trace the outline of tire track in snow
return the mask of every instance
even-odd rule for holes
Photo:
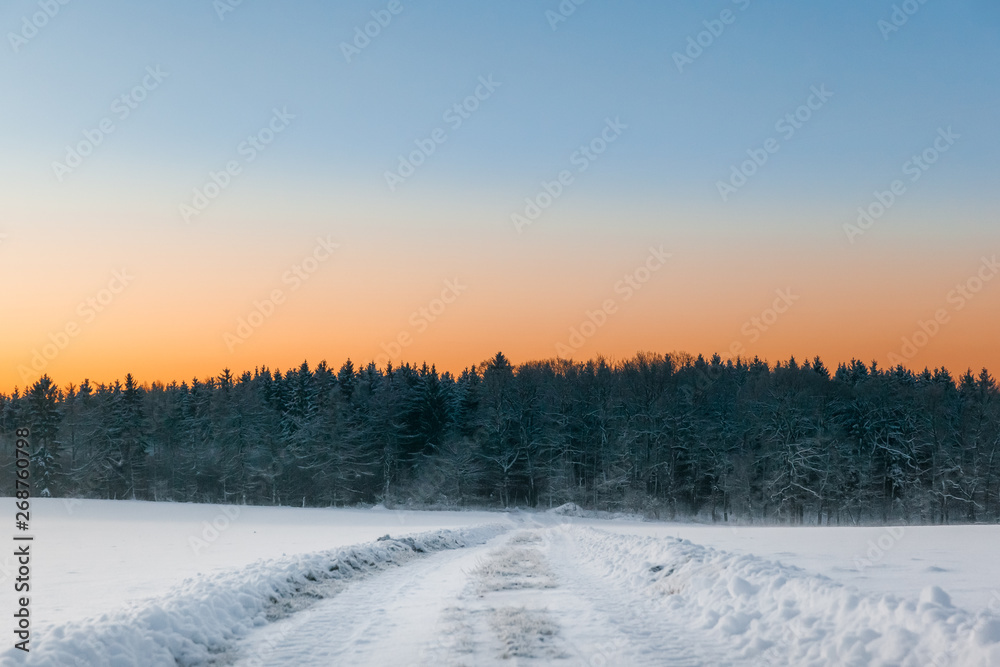
[[[582,559],[575,541],[584,537],[571,526],[543,527],[538,527],[495,538],[485,545],[436,554],[352,583],[336,596],[261,629],[241,645],[235,667],[256,667],[260,665],[378,665],[409,666],[564,665],[576,667],[736,664],[713,640],[703,636],[655,600],[633,598],[597,564]]]
[[[439,621],[467,584],[467,574],[498,537],[486,545],[433,554],[394,570],[387,570],[353,583],[337,595],[289,617],[263,628],[238,646],[234,667],[332,665],[425,665],[425,656],[441,644]]]
[[[639,598],[608,577],[598,564],[581,557],[576,540],[582,539],[580,533],[568,523],[544,530],[548,546],[549,561],[561,588],[573,603],[563,614],[563,618],[572,617],[573,623],[565,623],[567,643],[577,646],[578,664],[595,667],[626,665],[639,667],[667,665],[675,666],[742,665],[744,661],[734,659],[720,648],[717,641],[692,629],[686,619],[678,618],[656,600]]]
[[[113,612],[49,629],[44,640],[27,655],[12,648],[0,654],[0,664],[42,667],[117,667],[125,665],[192,667],[233,664],[235,648],[264,631],[276,644],[285,638],[276,634],[269,621],[291,617],[297,625],[307,618],[297,614],[354,583],[378,578],[378,572],[398,572],[404,564],[429,558],[428,554],[465,549],[479,545],[509,530],[509,526],[499,523],[430,532],[350,546],[340,549],[285,557],[187,579],[160,596],[143,600]],[[261,664],[271,664],[260,656],[275,653],[267,642],[247,657]]]

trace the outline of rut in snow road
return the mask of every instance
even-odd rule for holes
[[[478,546],[426,556],[349,583],[343,592],[252,634],[240,647],[245,658],[237,665],[415,665],[420,666],[541,665],[622,666],[689,665],[851,665],[892,664],[908,667],[927,665],[1000,666],[1000,620],[986,614],[972,614],[952,605],[946,592],[931,585],[916,599],[900,599],[890,595],[865,595],[822,576],[759,557],[721,551],[674,538],[632,536],[559,521],[549,514],[531,518],[515,517],[521,527]]]
[[[655,599],[640,600],[624,598],[622,591],[579,557],[570,526],[534,527],[499,537],[482,546],[436,554],[352,583],[336,596],[255,632],[237,648],[237,667],[261,665],[519,665],[541,664],[590,665],[674,665],[731,664],[719,647],[661,612]]]

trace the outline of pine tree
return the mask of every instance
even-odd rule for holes
[[[63,398],[62,393],[48,375],[44,375],[31,387],[26,395],[27,407],[26,415],[29,423],[35,450],[31,457],[41,496],[46,497],[59,492],[61,484],[60,443],[57,439],[62,419],[60,409]]]

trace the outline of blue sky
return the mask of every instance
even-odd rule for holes
[[[487,190],[553,169],[610,114],[630,123],[629,138],[617,148],[603,186],[655,197],[657,193],[712,196],[715,177],[747,148],[773,134],[774,121],[803,102],[812,85],[827,84],[836,97],[791,144],[762,181],[821,195],[848,192],[853,178],[875,177],[943,124],[956,124],[969,136],[960,183],[971,189],[988,185],[997,143],[998,8],[989,2],[927,2],[886,42],[876,23],[891,16],[893,2],[766,3],[694,2],[585,2],[553,32],[546,17],[559,3],[448,2],[401,4],[403,11],[348,65],[337,47],[387,3],[244,2],[220,20],[206,0],[148,7],[121,2],[68,3],[16,56],[9,50],[0,70],[13,103],[7,105],[8,159],[45,160],[107,112],[108,103],[139,81],[146,65],[160,64],[171,76],[123,127],[92,168],[179,171],[223,160],[242,134],[256,129],[276,104],[299,113],[294,135],[270,164],[274,168],[361,182],[374,180],[413,139],[441,124],[441,112],[471,92],[479,76],[493,74],[503,85],[420,176],[423,181]],[[670,56],[727,8],[737,19],[681,74]],[[37,3],[9,2],[0,20],[5,29],[15,28]]]
[[[375,303],[382,318],[367,337],[391,337],[407,314],[455,270],[478,279],[483,300],[462,331],[472,330],[494,303],[510,309],[468,357],[488,356],[510,336],[543,342],[504,347],[516,357],[549,357],[555,339],[651,244],[671,243],[691,266],[673,280],[687,291],[672,295],[667,287],[580,352],[626,355],[639,347],[712,353],[777,288],[789,282],[818,286],[850,273],[840,294],[815,295],[813,312],[848,318],[851,304],[909,306],[893,321],[838,347],[821,342],[814,331],[830,328],[811,315],[798,334],[765,339],[760,354],[876,355],[909,329],[995,238],[1000,146],[1000,6],[984,0],[793,2],[613,2],[586,0],[553,29],[549,18],[560,2],[408,2],[350,63],[341,50],[389,1],[284,3],[245,0],[221,18],[212,0],[142,3],[69,1],[16,51],[10,40],[49,0],[13,0],[0,9],[0,81],[6,94],[0,113],[0,179],[4,214],[0,260],[12,277],[53,265],[54,278],[29,283],[10,311],[32,317],[42,303],[57,313],[63,274],[80,276],[81,285],[98,285],[111,266],[127,261],[148,266],[156,297],[171,305],[156,321],[157,331],[173,330],[172,308],[191,307],[220,315],[212,341],[256,294],[255,271],[279,271],[319,234],[335,229],[350,250],[339,268],[354,278],[334,280],[304,301],[318,309],[349,283],[348,303]],[[841,227],[900,175],[904,162],[933,144],[939,129],[951,127],[960,138],[860,244],[848,244]],[[599,135],[609,117],[628,127],[527,234],[517,234],[510,217],[571,163],[573,152]],[[177,211],[226,161],[243,160],[237,146],[267,125],[277,107],[296,117],[192,226]],[[774,124],[823,87],[834,93],[727,202],[716,184],[778,132]],[[53,175],[53,162],[110,116],[115,129],[62,183]],[[387,189],[384,173],[440,127],[448,137],[396,191]],[[482,76],[501,84],[458,129],[449,128],[441,114],[474,93]],[[150,66],[168,74],[125,119],[115,118],[110,105],[143,81]],[[61,320],[56,313],[25,333],[16,345],[29,348]],[[450,349],[459,333],[429,333],[422,355]],[[879,25],[903,5],[917,10],[886,39]],[[699,36],[708,46],[680,72],[673,58]],[[375,345],[336,336],[335,347],[364,357]],[[677,311],[679,320],[705,324],[698,332],[673,329],[662,313]],[[312,322],[305,315],[282,326],[322,330],[333,316]],[[722,16],[732,21],[709,41],[704,30]],[[538,312],[553,317],[544,330],[525,326]],[[212,343],[180,337],[187,349],[212,350]],[[310,342],[289,355],[328,354]],[[928,348],[927,362],[958,358]],[[169,287],[171,270],[185,276],[185,287]],[[356,276],[384,276],[374,287]],[[197,290],[197,280],[226,288]],[[706,262],[730,267],[708,274]],[[556,284],[562,310],[551,305]],[[704,326],[719,332],[705,343]]]

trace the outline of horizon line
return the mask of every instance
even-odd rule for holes
[[[901,364],[882,366],[875,358],[869,364],[854,356],[850,361],[839,360],[835,366],[828,365],[820,355],[806,356],[800,362],[793,353],[786,359],[778,359],[773,362],[766,356],[755,355],[751,357],[737,355],[724,358],[717,352],[707,355],[700,353],[696,355],[685,351],[657,352],[639,350],[629,356],[620,359],[613,355],[597,354],[581,360],[556,356],[529,360],[516,363],[500,350],[497,354],[503,356],[515,371],[528,365],[550,363],[556,366],[584,366],[590,363],[605,363],[613,368],[643,357],[681,361],[677,368],[692,366],[700,359],[710,365],[717,356],[722,366],[762,363],[771,371],[795,361],[798,367],[813,367],[816,360],[821,361],[831,377],[841,368],[860,363],[870,372],[876,371],[886,373],[900,368],[916,377],[927,372],[936,374],[942,371],[947,372],[957,386],[959,378],[974,372],[971,366],[958,375],[945,365],[919,368]],[[467,365],[457,371],[450,369],[438,371],[437,364],[423,360],[419,362],[402,361],[394,365],[391,359],[384,365],[377,365],[373,359],[363,364],[356,365],[349,355],[337,368],[330,366],[325,357],[313,366],[306,358],[301,364],[283,369],[262,364],[235,372],[226,365],[218,374],[200,377],[196,375],[189,379],[206,384],[210,380],[214,383],[227,371],[231,372],[234,383],[248,374],[255,378],[264,371],[275,372],[285,375],[300,368],[304,363],[312,372],[324,365],[335,373],[349,362],[358,373],[372,366],[381,373],[406,367],[413,369],[428,367],[443,376],[457,377],[465,372],[482,368],[498,356],[494,355],[472,365]],[[128,371],[124,377],[108,381],[95,381],[85,376],[79,383],[59,384],[49,373],[44,373],[23,387],[16,385],[9,392],[0,391],[0,396],[11,397],[18,395],[22,396],[46,376],[60,391],[78,388],[84,383],[94,383],[94,387],[111,387],[124,381],[128,376],[132,376],[138,386],[147,389],[156,386],[169,387],[187,384],[188,379],[155,380],[141,380]],[[990,369],[983,365],[977,372],[991,374]]]

